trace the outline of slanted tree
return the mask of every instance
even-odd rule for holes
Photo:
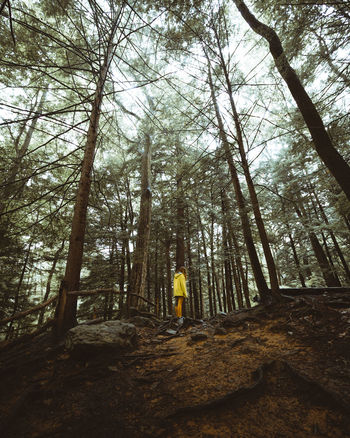
[[[253,30],[264,38],[269,42],[269,47],[277,68],[282,77],[285,81],[301,113],[312,137],[316,151],[324,163],[330,171],[350,201],[350,167],[334,146],[321,118],[314,104],[302,84],[298,76],[295,71],[291,66],[285,54],[280,40],[277,34],[272,28],[261,22],[253,15],[242,0],[233,0],[242,16]]]
[[[250,223],[246,209],[246,202],[244,198],[239,180],[230,149],[230,145],[227,137],[222,119],[215,95],[214,86],[211,73],[210,61],[207,55],[208,67],[208,74],[209,84],[211,91],[211,95],[216,115],[219,128],[219,133],[225,153],[226,158],[229,168],[235,192],[236,200],[239,210],[243,233],[252,268],[259,293],[263,302],[269,301],[271,298],[271,293],[267,285],[256,250],[251,230]]]
[[[104,59],[99,70],[94,99],[91,112],[87,138],[81,170],[81,175],[75,203],[68,254],[64,277],[60,289],[60,295],[56,313],[56,317],[57,321],[56,326],[58,336],[76,324],[76,316],[77,296],[68,295],[68,291],[79,290],[80,275],[83,253],[84,237],[85,233],[88,201],[89,197],[91,182],[91,173],[94,160],[101,112],[101,107],[107,75],[115,48],[114,38],[118,29],[119,22],[122,15],[122,10],[114,20],[109,31]]]

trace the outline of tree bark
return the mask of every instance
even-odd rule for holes
[[[173,313],[172,296],[173,298],[172,284],[171,267],[170,252],[171,242],[170,238],[167,238],[165,242],[165,248],[166,270],[166,280],[167,302],[167,311],[168,315],[172,315]]]
[[[252,236],[249,219],[246,209],[246,203],[243,195],[238,176],[231,153],[229,144],[215,95],[209,59],[207,56],[208,66],[208,76],[212,99],[219,128],[219,133],[224,149],[226,158],[229,168],[235,192],[236,199],[239,210],[243,233],[251,264],[258,291],[261,297],[262,302],[269,302],[272,298],[271,292],[269,289],[263,274]]]
[[[137,295],[144,297],[144,293],[147,269],[147,258],[149,243],[151,223],[152,196],[151,187],[151,143],[150,134],[145,134],[145,147],[142,160],[141,183],[141,189],[140,212],[135,250],[133,256],[133,264],[130,279],[128,286],[128,292],[132,292]],[[137,298],[132,297],[128,300],[129,306],[138,307],[139,303]]]
[[[199,212],[198,210],[198,220],[201,233],[203,248],[204,256],[206,264],[207,275],[208,289],[209,309],[209,313],[211,318],[214,314],[214,309],[212,296],[213,294],[212,290],[211,281],[209,262],[207,253],[205,236],[204,233],[204,228],[202,224]]]
[[[249,295],[249,289],[248,284],[244,270],[242,260],[241,253],[236,235],[235,235],[231,221],[227,213],[230,207],[229,204],[229,200],[225,191],[224,190],[221,192],[222,198],[222,202],[225,213],[226,222],[228,229],[228,242],[230,249],[231,254],[232,273],[234,277],[235,284],[238,304],[239,307],[243,307],[242,288],[247,307],[250,308],[251,306]],[[236,281],[235,274],[235,267],[237,267],[237,274],[238,276]],[[233,307],[235,308],[234,296],[232,296]],[[238,281],[240,277],[241,282]]]
[[[192,260],[191,241],[191,233],[190,222],[187,218],[187,248],[188,262],[189,272],[191,273],[190,280],[190,286],[191,286],[190,290],[191,310],[192,316],[197,319],[201,318],[200,317],[200,313],[199,300],[196,281],[193,266]]]
[[[80,274],[82,263],[88,201],[91,183],[91,173],[93,165],[98,132],[99,122],[105,82],[112,57],[114,49],[113,41],[117,26],[117,22],[114,22],[109,38],[106,54],[100,71],[91,112],[86,144],[78,189],[73,216],[69,247],[64,278],[61,283],[59,300],[56,311],[56,335],[60,336],[76,324],[77,297],[66,294],[69,290],[79,290]]]
[[[324,163],[337,181],[349,200],[350,200],[350,167],[344,159],[334,147],[321,118],[314,104],[302,84],[298,76],[289,63],[284,52],[280,39],[273,29],[257,20],[253,14],[248,9],[243,0],[233,0],[235,4],[242,16],[251,28],[269,42],[269,47],[277,68],[288,87],[302,115],[312,137],[316,151]]]
[[[223,241],[224,263],[224,269],[226,296],[226,300],[228,312],[232,312],[235,307],[231,300],[233,296],[232,277],[231,273],[230,260],[229,247],[228,249],[227,237],[226,220],[223,216]],[[225,310],[226,312],[226,305]]]
[[[204,310],[203,293],[202,287],[201,268],[200,270],[201,262],[201,255],[200,246],[199,241],[200,243],[200,238],[201,237],[197,236],[197,243],[198,241],[197,250],[197,256],[198,276],[199,295],[200,307],[200,318],[203,318],[204,314]]]
[[[177,187],[176,196],[176,250],[176,269],[180,268],[180,267],[185,265],[185,246],[184,237],[185,219],[185,215],[184,196],[182,184],[182,175],[177,173],[176,178]],[[179,163],[181,159],[177,150],[177,159]]]
[[[211,265],[212,275],[213,289],[213,293],[215,293],[214,290],[214,285],[215,283],[215,288],[217,301],[219,309],[219,311],[222,311],[222,306],[220,294],[219,283],[217,278],[217,274],[216,270],[214,252],[214,216],[215,215],[211,214],[211,218],[210,239],[210,245]]]
[[[236,143],[237,141],[242,166],[248,189],[255,219],[263,249],[269,274],[271,290],[271,292],[276,296],[280,295],[278,291],[279,287],[275,263],[273,258],[268,239],[264,223],[262,217],[259,203],[252,177],[251,176],[249,165],[243,141],[242,129],[235,103],[233,97],[233,93],[230,78],[222,51],[219,37],[216,29],[214,26],[214,31],[219,52],[221,66],[224,74],[229,99],[236,132]]]

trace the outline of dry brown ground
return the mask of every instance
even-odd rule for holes
[[[47,336],[41,336],[28,344],[3,351],[0,362],[1,394],[0,399],[1,437],[97,437],[101,438],[154,437],[214,437],[261,438],[350,437],[350,297],[324,297],[320,299],[302,298],[268,308],[259,307],[247,312],[219,316],[202,324],[188,319],[174,337],[164,331],[172,325],[163,323],[152,328],[138,328],[139,342],[136,350],[124,354],[102,353],[94,357],[76,358],[60,347],[53,346]]]

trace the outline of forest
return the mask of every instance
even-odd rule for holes
[[[294,437],[319,436],[346,437],[350,430],[344,412],[350,408],[349,346],[350,338],[350,149],[349,39],[350,5],[347,1],[289,0],[161,0],[157,1],[93,0],[0,0],[0,164],[0,349],[4,355],[0,373],[6,376],[26,356],[56,363],[55,373],[64,376],[77,366],[83,375],[84,365],[62,348],[66,333],[87,322],[93,327],[112,321],[136,323],[140,356],[122,356],[122,367],[108,372],[122,381],[142,382],[139,377],[122,374],[145,356],[149,374],[178,349],[212,348],[214,362],[225,345],[256,351],[254,336],[266,329],[270,333],[259,336],[274,362],[259,361],[261,376],[248,385],[244,377],[232,394],[251,393],[265,380],[279,373],[301,386],[316,384],[324,399],[334,398],[332,417],[322,434],[322,420],[311,420],[311,430],[292,433],[291,419],[279,436],[272,420],[270,430],[228,432],[226,415],[220,426],[188,426],[185,433],[157,423],[131,427],[139,388],[133,392],[119,434],[111,427],[102,436]],[[322,372],[312,377],[277,355],[277,325],[287,337],[301,336],[292,349],[314,348],[311,333],[320,349],[308,355],[319,365],[321,356],[333,361],[323,369],[342,367],[332,390],[319,383]],[[187,296],[183,306],[184,326],[176,326],[173,292],[174,273],[183,265],[187,270]],[[15,392],[0,424],[6,431],[29,399],[41,396],[29,383],[23,399]],[[61,426],[25,434],[26,422],[12,436],[75,436],[77,423],[64,435]],[[218,402],[185,403],[193,411],[227,408],[228,394]],[[164,362],[164,375],[159,382],[142,380],[160,392],[170,364]],[[91,367],[96,383],[99,378],[100,362]],[[114,368],[109,351],[103,363]],[[168,349],[156,338],[164,334]],[[208,372],[200,361],[198,375]],[[130,388],[119,388],[126,398]],[[250,332],[237,338],[240,329]],[[218,344],[209,344],[222,335]],[[211,378],[222,381],[222,374]],[[150,362],[151,353],[158,357]]]

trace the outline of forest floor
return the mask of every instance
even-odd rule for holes
[[[48,437],[96,437],[103,438],[174,437],[298,438],[350,437],[350,295],[323,295],[319,297],[304,296],[268,307],[258,306],[250,310],[238,311],[200,322],[186,318],[182,327],[178,328],[173,321],[151,322],[146,327],[138,327],[138,347],[130,352],[101,354],[94,357],[76,358],[60,345],[54,345],[49,335],[42,335],[25,344],[2,349],[0,363],[0,394],[1,437],[31,438]]]

